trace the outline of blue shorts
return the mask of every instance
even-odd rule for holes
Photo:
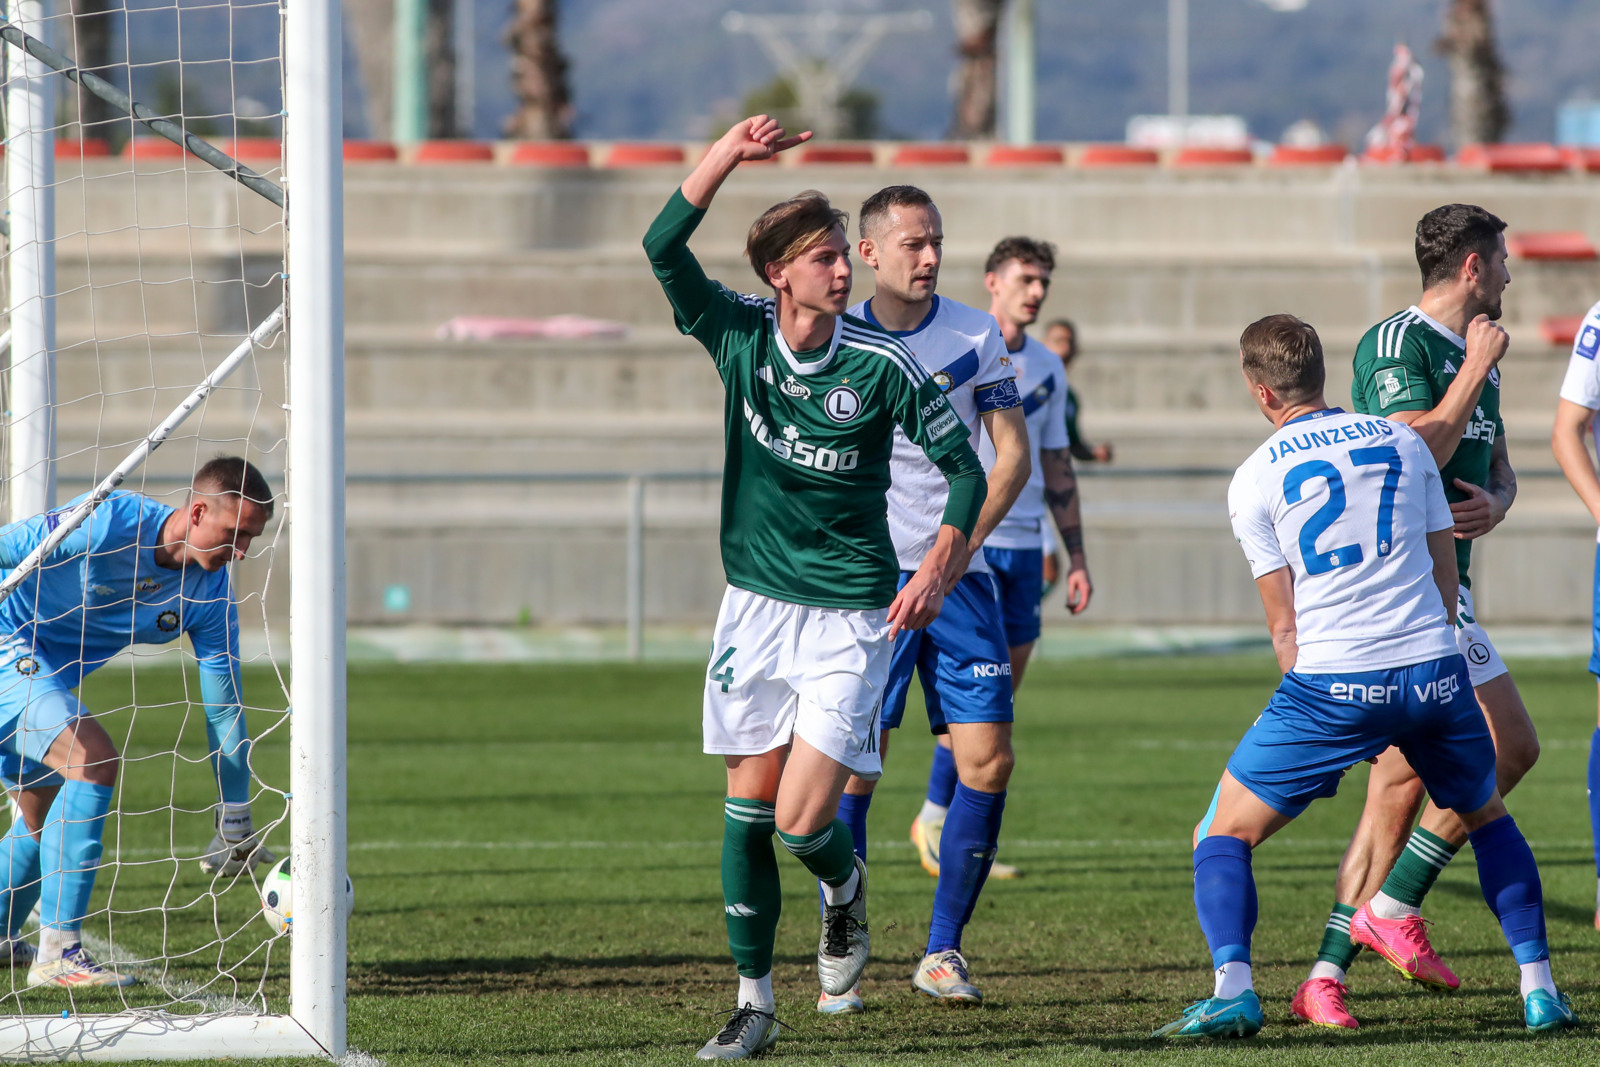
[[[1008,549],[985,547],[983,551],[996,581],[1007,644],[1012,647],[1030,644],[1038,640],[1041,631],[1040,612],[1043,591],[1043,564],[1044,554],[1042,549]]]
[[[1592,652],[1588,667],[1589,672],[1600,678],[1600,545],[1597,544],[1592,616],[1593,639]]]
[[[0,780],[7,789],[62,785],[62,779],[43,764],[44,757],[60,732],[87,711],[66,685],[67,673],[58,670],[32,649],[27,639],[15,638],[0,643]]]
[[[1295,818],[1315,799],[1334,796],[1345,769],[1397,745],[1422,780],[1431,798],[1441,807],[1467,813],[1482,807],[1496,790],[1495,748],[1460,654],[1432,661],[1389,670],[1323,675],[1287,674],[1255,724],[1247,731],[1226,765],[1233,777],[1276,811]]]
[[[894,640],[882,718],[883,729],[899,727],[914,669],[921,680],[932,733],[946,733],[948,723],[1013,722],[1013,704],[1009,653],[992,576],[984,573],[968,573],[945,598],[940,615],[924,630],[900,631]],[[912,575],[902,571],[898,584],[903,588]]]

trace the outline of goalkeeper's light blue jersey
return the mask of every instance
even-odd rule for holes
[[[57,680],[69,688],[131,644],[167,644],[187,632],[203,672],[231,675],[237,658],[238,620],[227,569],[209,572],[194,564],[177,571],[157,565],[154,555],[163,525],[174,509],[139,493],[115,492],[0,604],[0,638],[15,647],[23,643],[55,673]],[[0,569],[8,573],[40,545],[83,496],[54,511],[0,528]]]

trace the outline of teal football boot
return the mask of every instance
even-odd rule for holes
[[[1524,1002],[1525,1025],[1530,1032],[1550,1032],[1575,1027],[1578,1021],[1568,997],[1564,994],[1553,995],[1544,989],[1536,989],[1529,993]]]
[[[1151,1037],[1184,1038],[1207,1037],[1249,1037],[1258,1033],[1263,1024],[1263,1013],[1258,997],[1252,989],[1237,997],[1225,1000],[1214,997],[1199,1001],[1189,1007],[1180,1018],[1154,1031]]]

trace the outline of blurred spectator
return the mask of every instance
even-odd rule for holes
[[[1047,326],[1044,337],[1044,344],[1061,358],[1068,380],[1066,395],[1066,421],[1072,458],[1080,461],[1097,462],[1112,462],[1113,450],[1111,443],[1089,444],[1082,436],[1078,428],[1079,398],[1071,384],[1071,365],[1078,352],[1077,329],[1071,321],[1057,318]]]

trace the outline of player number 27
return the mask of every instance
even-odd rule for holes
[[[1316,541],[1345,511],[1347,502],[1343,478],[1335,465],[1323,460],[1313,460],[1295,466],[1285,476],[1283,488],[1286,501],[1291,504],[1301,502],[1303,484],[1314,478],[1326,479],[1328,498],[1300,529],[1299,542],[1304,567],[1308,576],[1328,573],[1337,568],[1361,563],[1365,557],[1361,545],[1351,544],[1337,547],[1325,552],[1317,552]],[[1348,455],[1356,467],[1386,465],[1377,517],[1376,546],[1378,557],[1388,556],[1392,549],[1392,537],[1394,501],[1402,471],[1402,462],[1397,449],[1393,445],[1352,449]]]

